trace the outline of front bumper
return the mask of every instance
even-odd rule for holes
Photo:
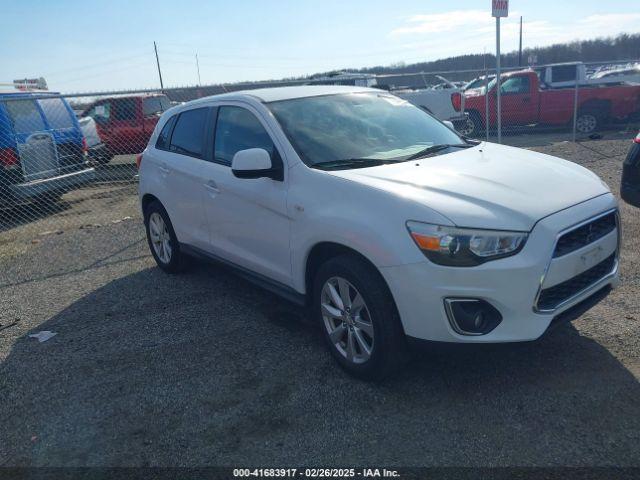
[[[10,201],[17,203],[25,202],[46,194],[52,193],[69,191],[91,182],[95,179],[95,172],[94,168],[87,168],[82,170],[50,178],[35,180],[26,183],[11,185],[8,189],[10,193]]]
[[[619,283],[617,258],[619,229],[578,250],[551,261],[558,234],[570,227],[617,207],[614,196],[607,194],[567,209],[540,220],[533,229],[522,251],[514,256],[490,262],[471,268],[456,268],[439,266],[427,261],[405,265],[386,267],[380,269],[389,286],[399,311],[405,332],[408,336],[424,340],[463,343],[490,343],[528,341],[537,339],[547,330],[554,320],[604,289],[614,287]],[[495,329],[484,335],[470,336],[457,333],[450,323],[445,307],[445,298],[472,298],[486,300],[502,314],[502,321]],[[595,253],[602,259],[616,254],[616,262],[610,271],[554,309],[542,311],[535,307],[541,286],[546,289],[576,276],[592,265],[585,265]]]

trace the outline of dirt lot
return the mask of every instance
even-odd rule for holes
[[[61,466],[231,465],[236,466],[299,465],[494,466],[517,465],[640,465],[640,211],[623,204],[624,246],[622,257],[622,286],[581,318],[532,343],[481,347],[441,347],[422,352],[402,373],[378,386],[351,380],[336,367],[321,343],[320,333],[301,310],[215,266],[199,266],[181,276],[166,276],[155,267],[146,245],[129,172],[116,164],[108,169],[97,186],[66,195],[55,213],[4,226],[0,237],[0,465]],[[534,149],[572,160],[593,169],[617,192],[623,156],[630,145],[627,139],[577,144],[542,142]],[[47,329],[58,335],[42,344],[26,335]]]

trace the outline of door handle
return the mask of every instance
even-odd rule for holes
[[[170,173],[170,169],[166,166],[166,163],[163,163],[158,167],[160,171],[163,175],[167,175]]]
[[[220,191],[215,181],[211,180],[210,180],[205,183],[205,186],[210,192],[218,194]]]

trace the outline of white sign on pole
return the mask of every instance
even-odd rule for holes
[[[492,17],[508,17],[508,12],[509,0],[492,0]]]

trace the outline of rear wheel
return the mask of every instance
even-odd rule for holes
[[[180,250],[180,246],[168,215],[165,210],[159,202],[155,201],[148,205],[145,211],[145,225],[149,247],[152,254],[156,262],[161,269],[168,273],[177,273],[183,270],[186,265],[186,259]]]
[[[384,281],[375,268],[355,255],[341,255],[330,260],[321,266],[317,273],[314,284],[314,307],[328,347],[336,361],[349,373],[359,378],[370,380],[381,379],[393,372],[401,363],[406,353],[405,338],[393,299]]]
[[[598,129],[601,123],[601,119],[596,113],[592,112],[580,112],[576,120],[576,131],[582,134],[588,134],[592,133]]]

